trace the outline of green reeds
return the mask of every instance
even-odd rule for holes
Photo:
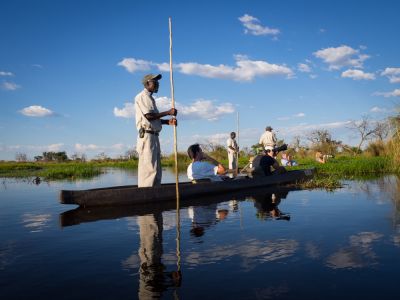
[[[101,168],[89,163],[78,163],[74,162],[58,163],[46,163],[38,162],[34,163],[16,162],[8,162],[4,163],[0,163],[0,177],[14,177],[18,178],[31,177],[40,177],[46,180],[49,179],[61,179],[88,178],[96,176],[102,173]]]

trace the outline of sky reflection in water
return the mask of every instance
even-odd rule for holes
[[[181,206],[179,245],[177,241],[176,216],[174,208],[168,210],[158,207],[107,209],[82,209],[58,204],[58,190],[63,189],[79,189],[135,183],[136,174],[117,170],[94,179],[76,182],[53,182],[36,185],[11,179],[3,180],[0,192],[0,293],[1,299],[65,299],[87,299],[136,298],[147,299],[151,297],[190,299],[219,298],[242,299],[287,299],[304,297],[336,299],[340,297],[375,298],[385,290],[386,298],[395,298],[397,279],[400,274],[400,228],[399,224],[400,180],[394,176],[361,182],[345,182],[344,188],[331,192],[321,190],[305,191],[285,189],[265,189],[238,194],[209,197],[205,206]],[[175,178],[165,169],[164,182],[171,182]],[[177,253],[178,245],[180,250],[179,263]]]

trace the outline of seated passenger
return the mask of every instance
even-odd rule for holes
[[[195,180],[208,179],[212,181],[221,181],[223,180],[220,175],[224,175],[226,172],[225,168],[220,163],[203,152],[199,145],[200,144],[193,144],[188,149],[188,156],[192,159],[192,163],[188,166],[187,171],[187,175],[190,180]]]
[[[297,166],[297,162],[296,161],[291,159],[290,155],[286,154],[287,153],[282,153],[281,158],[281,162],[282,166]]]
[[[323,152],[317,151],[316,150],[315,156],[315,160],[320,163],[326,163],[328,159],[328,158],[332,158],[332,155],[328,155],[321,153]]]
[[[255,175],[263,175],[268,176],[274,174],[281,174],[286,172],[285,168],[279,165],[275,158],[276,154],[273,150],[268,149],[264,151],[264,155],[259,155],[255,157],[252,163],[255,173]],[[272,166],[273,172],[271,169]]]

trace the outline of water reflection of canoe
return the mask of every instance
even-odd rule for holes
[[[158,187],[139,188],[136,186],[122,186],[84,190],[62,190],[60,193],[60,203],[65,204],[76,204],[84,207],[103,206],[133,205],[145,203],[151,203],[164,202],[176,199],[176,191],[175,184],[164,184]],[[313,173],[313,169],[305,170],[293,170],[285,173],[265,177],[249,178],[218,182],[203,182],[195,184],[189,183],[179,183],[179,190],[181,199],[193,199],[201,196],[210,195],[253,188],[292,183],[302,181],[312,177]]]
[[[166,202],[140,204],[124,206],[114,206],[80,207],[60,213],[59,218],[60,226],[64,227],[68,226],[77,225],[82,223],[93,222],[104,220],[108,220],[145,215],[161,213],[167,211],[176,209],[176,205],[175,201],[164,201]],[[302,190],[297,186],[288,185],[284,186],[276,186],[262,187],[250,190],[233,191],[216,195],[209,195],[201,197],[197,197],[192,199],[182,199],[180,206],[181,209],[191,206],[205,206],[235,200],[240,202],[245,200],[254,202],[257,210],[259,210],[259,206],[264,206],[272,201],[267,197],[273,194],[278,195],[280,199],[284,199],[290,191]]]

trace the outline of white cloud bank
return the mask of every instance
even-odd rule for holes
[[[391,111],[385,108],[383,108],[376,106],[373,107],[370,110],[370,112],[375,113],[385,113]]]
[[[5,90],[12,91],[19,89],[22,86],[15,84],[17,83],[9,82],[4,82],[1,84],[1,88]]]
[[[363,68],[363,62],[371,56],[364,54],[360,54],[360,50],[351,48],[351,47],[344,45],[337,47],[332,47],[319,50],[313,53],[314,56],[321,59],[329,65],[329,70],[338,70],[342,68],[347,66],[359,68]]]
[[[78,153],[92,152],[111,151],[111,152],[127,150],[130,146],[120,143],[114,144],[110,146],[102,146],[94,144],[84,144],[76,143],[74,146],[75,151],[80,152]]]
[[[174,103],[178,111],[178,119],[205,119],[211,121],[215,121],[224,115],[233,113],[235,110],[233,103],[223,103],[219,104],[214,101],[210,100],[203,99],[199,99],[188,105],[183,105],[178,102]],[[118,117],[127,118],[134,118],[135,112],[134,104],[130,102],[125,103],[123,108],[114,107],[114,116]],[[158,107],[159,111],[165,111],[171,108],[172,101],[167,97],[160,97],[155,99]]]
[[[14,76],[14,74],[10,72],[2,71],[0,71],[0,76]]]
[[[390,92],[376,92],[372,95],[377,96],[382,96],[387,98],[390,97],[400,97],[400,89],[395,89],[394,91]]]
[[[302,112],[295,114],[291,116],[279,117],[278,116],[277,120],[282,121],[291,120],[289,119],[296,118],[302,118],[306,116],[306,114]]]
[[[311,72],[311,69],[309,65],[304,63],[299,63],[298,65],[298,69],[300,72],[309,73]]]
[[[212,78],[225,79],[237,81],[251,81],[256,77],[279,75],[287,78],[291,78],[295,75],[291,69],[284,65],[272,64],[266,61],[256,60],[251,60],[243,55],[236,55],[235,58],[236,62],[236,66],[221,65],[200,64],[195,62],[181,63],[175,64],[174,67],[178,72],[189,75],[195,75],[208,78]],[[160,64],[142,60],[138,60],[134,58],[125,58],[117,65],[124,67],[128,72],[133,73],[140,71],[150,70],[152,68],[156,68],[162,72],[168,70],[168,66],[165,62]]]
[[[125,58],[116,65],[121,66],[125,68],[128,72],[133,73],[137,71],[147,71],[151,69],[153,67],[152,66],[156,65],[155,63],[143,60],[132,58]]]
[[[26,107],[19,111],[22,114],[29,117],[44,117],[54,115],[54,112],[44,107],[38,105],[34,105],[32,106]]]
[[[238,18],[240,22],[241,22],[245,29],[244,30],[245,34],[256,35],[254,36],[267,35],[271,35],[275,36],[279,34],[280,33],[279,29],[271,28],[264,26],[261,25],[259,20],[251,15],[246,14]]]
[[[354,80],[375,80],[375,75],[372,73],[366,73],[361,70],[351,69],[342,72],[341,77],[346,78],[350,78]]]
[[[391,84],[392,83],[400,83],[400,68],[389,68],[391,67],[387,68],[380,74],[383,76],[387,76],[389,79]]]

